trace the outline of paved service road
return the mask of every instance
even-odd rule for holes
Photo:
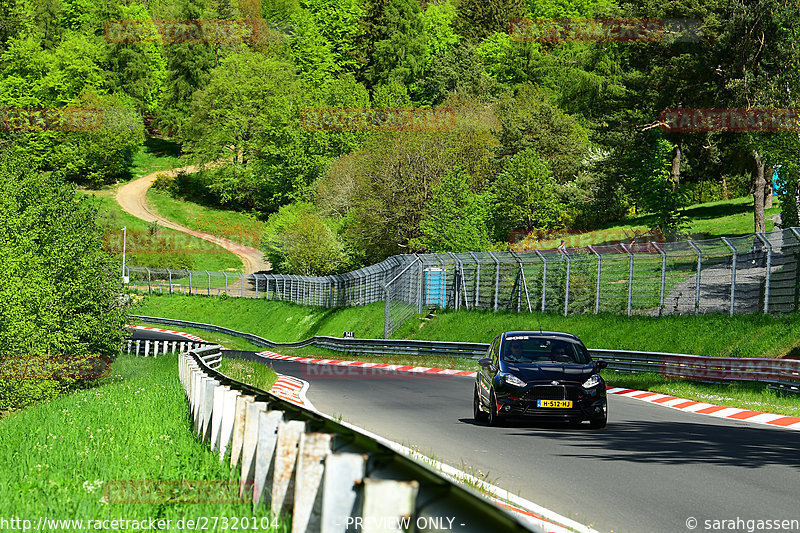
[[[125,328],[132,332],[131,340],[156,340],[160,341],[164,340],[171,341],[176,341],[193,342],[185,337],[178,335],[167,333],[151,330],[145,330],[134,328]]]
[[[157,172],[141,178],[131,181],[119,188],[116,198],[122,209],[136,217],[149,222],[157,221],[161,225],[208,241],[218,245],[236,255],[242,260],[246,274],[270,270],[271,266],[264,258],[264,253],[259,249],[204,232],[193,230],[169,220],[155,212],[147,203],[146,194],[158,174],[164,174],[175,176],[179,171],[190,172],[196,172],[197,168],[193,165],[168,171]]]
[[[704,531],[705,519],[800,519],[800,435],[793,431],[757,426],[674,410],[619,396],[609,397],[609,424],[605,430],[576,429],[550,424],[517,424],[496,428],[473,424],[471,403],[474,378],[404,374],[378,377],[360,376],[356,367],[347,370],[356,374],[334,377],[331,368],[285,361],[269,361],[276,371],[310,381],[308,396],[316,408],[425,453],[475,475],[488,473],[488,481],[559,513],[604,532],[687,532],[688,517],[700,520],[696,531]]]

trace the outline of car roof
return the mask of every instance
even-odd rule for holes
[[[581,342],[579,338],[576,335],[564,332],[546,331],[542,331],[538,330],[534,331],[529,331],[521,330],[519,331],[508,331],[501,333],[501,339],[504,340],[510,336],[529,336],[540,337],[561,338],[572,341]]]

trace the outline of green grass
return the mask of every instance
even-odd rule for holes
[[[693,239],[707,239],[725,236],[739,236],[751,234],[754,230],[753,209],[753,197],[749,196],[740,198],[694,205],[683,211],[690,221],[688,229]],[[534,243],[529,247],[546,248],[555,248],[563,237],[568,247],[582,247],[620,241],[627,242],[637,233],[646,234],[656,221],[652,214],[641,214],[628,217],[622,221],[604,225],[595,230],[577,234],[560,236]],[[776,198],[772,208],[766,210],[766,231],[773,231],[774,224],[770,217],[780,213],[780,201]]]
[[[711,356],[776,357],[800,349],[800,318],[797,314],[776,316],[756,314],[731,317],[723,315],[647,317],[630,317],[608,314],[563,317],[555,314],[519,314],[506,312],[460,311],[441,311],[429,321],[419,315],[413,317],[396,333],[395,338],[481,342],[490,342],[499,331],[518,329],[540,329],[574,332],[591,348],[672,352]],[[325,310],[282,302],[247,299],[209,299],[201,297],[160,296],[144,298],[142,306],[134,310],[137,314],[200,321],[258,335],[274,341],[296,341],[318,334],[340,335],[345,330],[355,331],[357,337],[381,338],[383,329],[383,307],[381,303],[359,308]],[[797,396],[783,396],[753,384],[716,385],[670,380],[655,374],[621,374],[605,371],[610,385],[654,391],[701,401],[789,415],[800,415]],[[471,370],[476,370],[475,361],[463,358],[382,356],[344,353],[310,347],[296,350],[281,348],[274,350],[281,354]],[[200,330],[198,336],[208,335]]]
[[[190,201],[177,199],[164,192],[152,189],[147,192],[148,203],[162,216],[177,223],[195,230],[202,231],[253,247],[258,248],[265,224],[252,215],[224,209],[209,207]]]
[[[610,387],[621,387],[651,391],[687,399],[708,403],[791,416],[800,416],[800,404],[796,395],[790,394],[782,394],[759,385],[746,383],[734,383],[730,385],[721,385],[672,380],[665,380],[659,375],[650,373],[632,374],[613,373],[607,370],[602,373]]]
[[[672,316],[657,317],[635,316],[630,317],[611,314],[562,316],[554,314],[471,311],[442,311],[432,320],[410,319],[397,333],[398,337],[433,340],[459,340],[471,342],[489,342],[498,332],[508,330],[550,330],[570,332],[579,336],[588,347],[595,349],[612,349],[683,353],[707,356],[752,357],[780,357],[800,345],[800,315],[794,314],[772,316],[759,314],[730,316],[722,314],[711,314],[695,316]]]
[[[778,357],[800,347],[800,315],[794,314],[772,316],[759,314],[730,316],[722,314],[711,314],[695,316],[630,317],[611,314],[562,316],[555,314],[444,310],[430,320],[423,320],[421,315],[413,316],[395,333],[394,338],[475,342],[489,343],[500,331],[541,329],[571,332],[578,335],[589,348],[684,353],[707,356],[755,357]],[[342,336],[344,331],[353,331],[359,338],[383,338],[383,302],[361,307],[329,309],[261,299],[220,298],[199,296],[164,295],[144,297],[132,313],[136,314],[205,322],[255,334],[274,341],[285,342],[301,340],[317,335]]]
[[[134,155],[132,171],[133,179],[139,178],[160,171],[170,170],[185,165],[180,159],[181,153],[180,144],[164,139],[152,137],[148,137],[143,144]]]
[[[118,187],[114,186],[97,191],[79,190],[84,194],[89,195],[98,203],[102,218],[101,223],[106,229],[106,248],[122,261],[122,227],[127,227],[128,234],[126,263],[130,266],[141,266],[179,268],[188,261],[192,269],[214,271],[229,270],[242,271],[242,262],[236,255],[213,243],[173,230],[161,227],[157,228],[157,235],[171,247],[169,248],[156,247],[149,235],[150,224],[123,211],[114,198]]]
[[[269,391],[278,379],[276,372],[268,365],[263,363],[252,361],[236,360],[223,358],[220,365],[219,371],[229,377],[256,387],[262,390]]]
[[[60,397],[50,402],[7,415],[0,420],[0,458],[4,467],[0,479],[0,516],[7,519],[15,516],[35,520],[39,516],[54,519],[144,519],[150,517],[175,521],[183,517],[210,516],[254,516],[251,504],[183,504],[179,503],[137,504],[106,503],[103,499],[105,482],[130,480],[143,481],[201,480],[238,483],[239,474],[196,438],[192,429],[187,402],[177,376],[176,357],[140,358],[123,355],[115,362],[111,377],[101,381],[96,387]],[[72,531],[89,531],[88,527],[73,527],[63,528]],[[267,509],[261,506],[255,516],[267,516]],[[289,531],[285,520],[280,530]]]
[[[152,295],[143,297],[141,304],[131,310],[133,314],[181,319],[213,324],[255,334],[273,341],[286,342],[301,340],[316,335],[342,336],[344,331],[353,331],[356,337],[377,338],[383,336],[383,303],[372,304],[367,306],[333,310],[290,303],[248,298],[224,298],[199,296],[163,295]]]

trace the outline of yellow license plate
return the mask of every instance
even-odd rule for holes
[[[562,400],[537,400],[537,407],[544,408],[572,408],[572,401]]]

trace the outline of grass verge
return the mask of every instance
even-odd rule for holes
[[[268,364],[252,361],[239,360],[223,358],[220,365],[219,371],[228,376],[236,380],[243,382],[261,389],[265,391],[269,391],[278,379],[276,372]]]
[[[191,201],[176,199],[167,193],[150,188],[147,193],[148,203],[162,216],[177,223],[192,229],[216,235],[251,247],[258,248],[265,224],[254,216],[249,214],[202,205]]]
[[[755,357],[781,357],[800,346],[800,314],[772,315],[759,314],[730,316],[722,314],[654,317],[608,314],[563,316],[555,314],[444,310],[428,321],[419,315],[411,318],[395,333],[394,338],[475,342],[489,343],[498,332],[509,330],[554,330],[575,333],[591,348],[684,353],[707,356]],[[251,333],[279,342],[295,341],[318,335],[342,336],[344,331],[353,331],[359,338],[383,338],[383,302],[360,307],[329,309],[268,300],[174,295],[144,296],[132,313],[209,323]]]
[[[5,466],[1,478],[0,516],[35,520],[39,518],[84,520],[83,524],[74,523],[67,527],[46,526],[43,530],[58,529],[74,531],[96,530],[85,523],[89,520],[145,520],[150,518],[171,520],[174,528],[180,518],[255,516],[250,504],[199,503],[119,504],[104,502],[104,485],[111,481],[168,481],[191,480],[238,483],[239,473],[221,461],[193,433],[186,400],[178,379],[175,357],[141,358],[123,355],[115,362],[112,376],[99,382],[96,387],[58,398],[50,402],[13,413],[0,420],[0,458]],[[256,517],[267,516],[268,509],[262,507],[255,513]],[[289,531],[288,520],[283,520],[278,531]],[[208,523],[210,531],[222,531]],[[191,494],[180,494],[187,500]]]
[[[98,204],[100,215],[100,223],[105,232],[105,249],[117,257],[121,268],[122,258],[122,228],[127,227],[126,264],[133,266],[140,265],[151,267],[185,268],[214,271],[231,270],[239,272],[242,268],[242,262],[236,255],[215,244],[181,232],[148,223],[122,210],[115,198],[118,186],[96,190],[82,189],[78,191],[92,197]]]

